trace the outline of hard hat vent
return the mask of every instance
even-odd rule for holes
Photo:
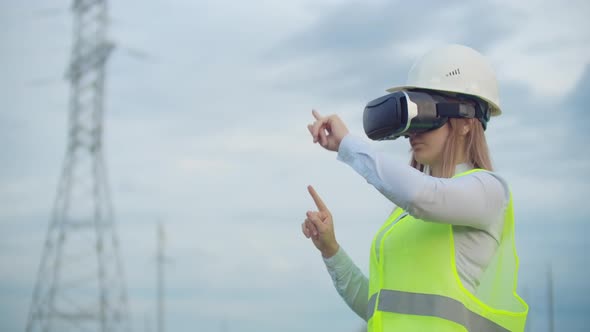
[[[460,75],[460,69],[458,68],[450,72],[445,75],[447,77],[451,76]]]

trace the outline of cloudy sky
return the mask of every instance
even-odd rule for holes
[[[104,149],[130,301],[132,323],[135,331],[155,330],[155,282],[156,224],[162,221],[166,232],[166,318],[169,331],[358,331],[363,324],[338,297],[316,248],[299,232],[305,212],[314,207],[305,186],[312,183],[333,212],[338,240],[363,271],[368,271],[368,250],[374,233],[391,210],[391,204],[335,156],[312,143],[305,125],[312,121],[311,109],[340,114],[354,134],[363,136],[361,117],[364,105],[393,85],[403,84],[414,58],[433,47],[448,42],[468,44],[488,56],[498,74],[504,115],[491,121],[487,134],[496,170],[509,181],[515,200],[518,248],[521,259],[520,291],[531,305],[531,331],[547,331],[547,265],[554,270],[556,323],[560,331],[583,331],[590,308],[587,253],[589,178],[588,131],[590,94],[590,3],[586,1],[478,1],[364,1],[312,0],[274,1],[110,1],[110,37],[118,45],[108,62]],[[24,331],[66,147],[69,86],[64,79],[72,40],[72,20],[69,1],[2,1],[0,11],[0,152],[0,330]],[[408,161],[408,143],[403,140],[373,145]]]

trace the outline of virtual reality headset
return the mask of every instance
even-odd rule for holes
[[[482,124],[485,131],[490,117],[490,109],[486,103],[474,97],[459,95],[449,95],[429,90],[401,90],[378,98],[368,103],[364,110],[363,117],[363,124],[365,132],[371,140],[393,140],[402,136],[407,137],[411,134],[424,132],[442,127],[450,118],[477,118]]]

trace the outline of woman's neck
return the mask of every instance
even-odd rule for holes
[[[466,171],[467,171],[473,168],[473,164],[466,161],[464,161],[455,165],[454,166],[454,174],[460,173]],[[443,173],[442,168],[442,166],[427,166],[429,167],[428,174],[435,177],[442,177]]]
[[[438,164],[429,165],[430,172],[429,172],[431,176],[438,177],[442,177],[442,166],[439,162]]]
[[[464,149],[465,143],[463,139],[462,139],[457,142],[458,144],[455,156],[454,154],[453,173],[456,169],[456,166],[460,164],[467,163],[467,159],[465,155]],[[437,177],[443,177],[443,165],[442,160],[438,160],[438,161],[429,166],[431,175]]]

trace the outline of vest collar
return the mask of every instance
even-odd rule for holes
[[[463,163],[456,165],[456,166],[454,175],[469,171],[470,170],[474,168],[474,166],[470,163]]]

